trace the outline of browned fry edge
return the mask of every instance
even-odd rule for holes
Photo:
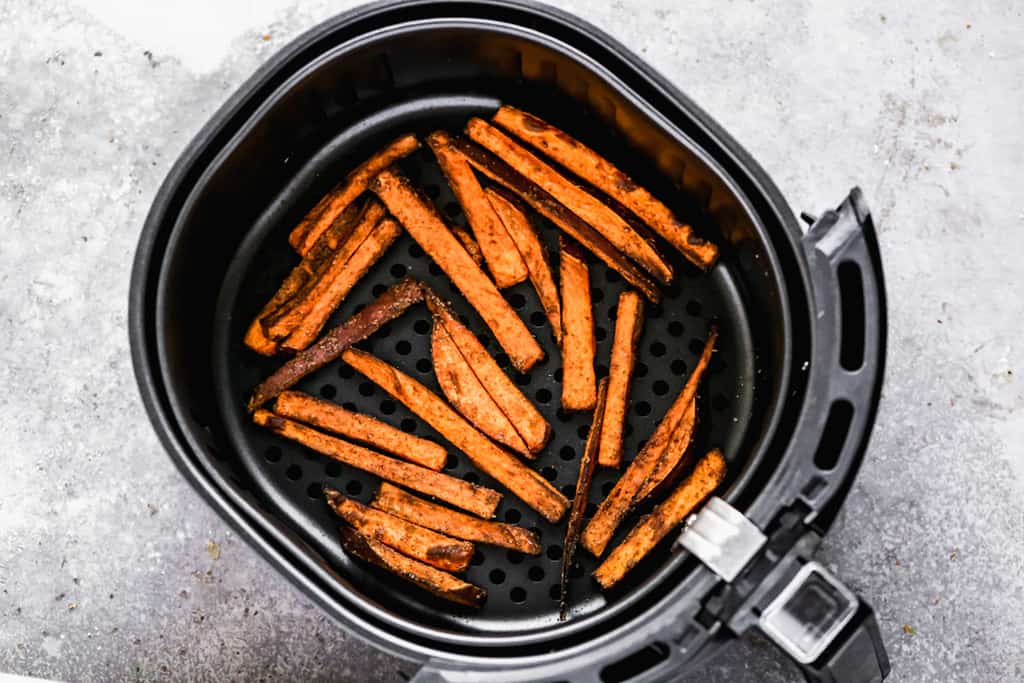
[[[468,231],[451,221],[445,220],[447,226],[459,240],[470,256],[477,265],[482,267],[484,262],[483,254],[479,245]]]
[[[595,359],[596,361],[596,343],[590,286],[589,267],[581,247],[571,238],[565,235],[560,235],[560,291],[562,299],[563,331],[563,378],[561,400],[563,409],[577,411],[593,409],[597,401]],[[586,306],[567,305],[574,293],[566,291],[567,261],[574,261],[587,273],[586,294]],[[569,344],[568,340],[576,336],[581,326],[573,321],[566,319],[566,312],[577,308],[585,309],[590,315],[590,322],[585,332],[586,338],[579,344]],[[587,355],[582,364],[584,377],[578,381],[576,375],[581,373],[571,372],[567,360],[572,360],[574,365],[577,355]]]
[[[601,466],[618,468],[621,464],[624,421],[629,411],[632,383],[638,352],[638,345],[644,323],[643,300],[634,292],[627,290],[620,295],[617,306],[615,327],[609,365],[609,395],[606,401],[604,421],[598,454],[598,461]],[[635,305],[635,314],[627,319],[624,314],[629,312]],[[607,412],[614,409],[618,414],[610,416]],[[628,339],[622,335],[629,333]]]
[[[684,411],[646,481],[634,497],[633,507],[652,497],[656,497],[668,487],[672,485],[682,471],[687,467],[693,456],[695,442],[693,438],[698,426],[696,396]]]

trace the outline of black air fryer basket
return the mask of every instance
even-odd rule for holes
[[[759,627],[817,681],[881,681],[889,669],[872,610],[811,558],[852,484],[868,441],[880,393],[885,349],[885,298],[873,220],[858,189],[802,230],[776,188],[752,159],[708,116],[619,44],[587,24],[550,8],[510,1],[432,2],[373,5],[336,17],[300,37],[266,64],[216,114],[178,160],[155,199],[141,238],[132,277],[130,331],[135,368],[148,414],[177,465],[209,502],[278,569],[348,630],[419,666],[416,681],[653,681],[673,678],[749,628]],[[720,446],[729,462],[729,479],[679,536],[663,544],[613,591],[603,594],[589,576],[596,563],[585,552],[570,587],[574,607],[568,622],[558,622],[557,582],[564,526],[547,524],[513,496],[505,495],[497,517],[539,530],[546,551],[536,559],[482,546],[466,578],[488,589],[487,605],[475,612],[444,603],[343,554],[320,490],[325,483],[367,502],[376,481],[252,426],[242,407],[253,386],[279,364],[243,349],[244,327],[286,274],[296,258],[286,244],[287,232],[344,172],[400,133],[460,128],[470,115],[488,116],[507,102],[545,118],[608,157],[721,246],[721,262],[706,276],[674,256],[677,277],[659,305],[648,305],[624,452],[636,453],[692,369],[710,322],[718,324],[722,342],[701,395],[701,447]],[[545,346],[547,360],[516,380],[555,428],[555,437],[535,463],[540,472],[571,497],[589,416],[559,412],[559,358],[535,294],[526,283],[505,293]],[[404,235],[348,297],[332,321],[341,321],[403,275],[421,278],[450,300],[495,354],[500,351],[473,310],[409,237]],[[307,377],[299,387],[444,443],[434,431],[338,361]],[[436,389],[428,349],[427,312],[420,306],[360,345]],[[596,261],[592,266],[599,363],[607,360],[621,279]],[[428,153],[416,153],[401,165],[457,223],[464,219]],[[452,449],[447,472],[487,484],[462,455]],[[607,493],[617,473],[598,471],[590,496],[595,504]]]

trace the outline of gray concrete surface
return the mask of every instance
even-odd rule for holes
[[[125,326],[128,274],[140,225],[159,183],[192,134],[242,80],[291,37],[350,3],[298,1],[139,3],[111,0],[0,2],[0,467],[0,671],[73,680],[225,679],[394,681],[400,665],[341,632],[229,531],[175,472],[148,425],[133,384]],[[891,334],[888,380],[870,454],[822,557],[877,607],[897,681],[1011,681],[1024,679],[1024,344],[1020,337],[1024,308],[1024,140],[1019,121],[1024,108],[1024,21],[1019,3],[940,0],[866,3],[632,2],[571,1],[562,4],[609,31],[667,74],[729,129],[772,174],[795,209],[820,210],[839,200],[851,185],[862,184],[878,218],[889,287]],[[691,680],[788,681],[798,676],[763,640],[751,638]]]

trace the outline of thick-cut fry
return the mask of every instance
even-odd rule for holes
[[[485,191],[492,206],[514,242],[527,267],[530,280],[535,290],[549,320],[556,343],[561,343],[562,334],[560,305],[558,291],[548,263],[547,254],[534,226],[517,199],[504,188],[490,187]]]
[[[717,260],[717,246],[697,236],[689,225],[682,222],[659,200],[608,161],[564,132],[534,116],[506,105],[500,108],[493,118],[494,122],[541,151],[562,166],[614,198],[670,243],[696,265],[704,269],[709,268]]]
[[[596,557],[600,557],[618,526],[637,498],[637,494],[648,480],[674,434],[688,406],[694,401],[697,389],[709,362],[717,337],[717,332],[713,327],[709,332],[702,355],[684,387],[662,419],[655,431],[603,501],[585,529],[581,538],[583,546]]]
[[[726,462],[720,451],[715,449],[704,456],[697,464],[694,470],[667,499],[657,506],[652,513],[644,516],[627,536],[594,571],[593,576],[603,588],[608,589],[620,580],[634,567],[674,528],[684,521],[686,517],[720,485],[726,475]]]
[[[562,364],[563,369],[561,403],[563,409],[576,411],[593,409],[597,400],[595,365],[596,345],[588,266],[581,249],[568,238],[560,235],[560,279],[561,285],[563,342],[561,346]]]
[[[468,231],[456,224],[447,221],[448,227],[459,240],[469,255],[478,266],[482,266],[484,262],[483,254],[479,245]]]
[[[333,511],[364,536],[378,541],[408,556],[443,570],[455,572],[462,572],[468,567],[473,555],[473,544],[448,537],[399,517],[377,509],[369,507],[348,498],[336,490],[325,487],[323,491],[327,502]]]
[[[625,291],[620,296],[617,308],[617,316],[609,369],[609,387],[598,457],[599,464],[606,467],[619,467],[622,459],[622,443],[625,420],[629,405],[630,386],[636,361],[637,347],[643,324],[643,302],[635,292]]]
[[[403,518],[420,526],[435,530],[452,537],[511,549],[530,555],[540,555],[542,547],[536,533],[514,525],[479,519],[424,500],[386,482],[382,482],[376,496],[371,503],[373,507]]]
[[[348,349],[342,356],[343,360],[380,387],[430,425],[457,448],[467,455],[474,465],[497,481],[552,523],[560,520],[568,507],[568,500],[541,475],[495,444],[422,384],[373,356],[354,349]]]
[[[499,492],[458,479],[449,475],[388,457],[338,438],[332,437],[261,408],[253,414],[254,422],[279,435],[297,442],[311,449],[348,465],[445,501],[450,504],[486,518],[492,517],[501,497]]]
[[[597,404],[580,463],[580,467],[565,537],[560,578],[560,620],[565,620],[568,610],[568,588],[571,571],[574,565],[578,542],[583,524],[585,511],[588,504],[592,477],[597,465],[597,448],[602,428],[605,401],[607,394],[608,378],[603,378],[598,393]]]
[[[419,281],[407,277],[395,284],[350,319],[326,333],[318,342],[291,359],[256,387],[246,407],[250,412],[292,386],[308,375],[336,359],[350,346],[370,336],[384,325],[402,315],[410,306],[423,300],[425,287]]]
[[[550,425],[537,409],[508,376],[470,330],[463,325],[443,301],[429,292],[426,297],[427,306],[441,323],[483,387],[512,424],[526,446],[528,457],[533,457],[544,448],[552,434]]]
[[[479,607],[486,599],[486,590],[417,560],[408,557],[371,538],[366,537],[351,528],[343,527],[340,531],[342,545],[348,553],[364,561],[382,568],[443,599],[470,607]]]
[[[481,147],[465,139],[453,139],[452,146],[465,156],[472,166],[495,182],[507,188],[538,212],[593,253],[651,301],[656,303],[661,296],[656,284],[649,276],[637,267],[605,237],[536,184],[529,180],[502,160]]]
[[[321,234],[358,196],[364,192],[371,181],[381,171],[419,148],[420,144],[414,135],[408,134],[400,137],[372,156],[353,170],[318,203],[289,235],[289,242],[300,255],[305,255],[317,241]]]
[[[336,404],[316,398],[300,392],[286,391],[279,396],[274,406],[275,413],[351,439],[364,442],[409,461],[439,472],[446,462],[447,456],[445,448],[434,442],[412,435],[368,415],[349,411]]]
[[[520,144],[480,118],[471,118],[465,129],[470,138],[490,151],[528,179],[539,186],[567,208],[601,233],[618,249],[663,283],[670,283],[673,276],[672,270],[651,244],[640,235],[618,214],[592,195],[573,183]]]
[[[651,497],[656,495],[667,486],[671,486],[681,472],[689,463],[693,450],[693,436],[697,423],[696,399],[687,406],[687,407],[649,477],[634,498],[634,506]]]
[[[381,172],[369,188],[382,199],[390,211],[402,224],[413,238],[449,277],[489,327],[517,370],[526,373],[545,353],[514,310],[501,295],[494,283],[476,264],[440,218],[434,206],[414,189],[405,177],[392,170]]]
[[[427,136],[427,144],[433,152],[454,194],[461,205],[486,261],[495,283],[502,290],[525,280],[528,274],[527,267],[509,234],[493,209],[471,168],[464,158],[449,147],[450,139],[445,131],[437,131]]]

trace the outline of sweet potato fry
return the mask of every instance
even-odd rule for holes
[[[441,534],[384,511],[366,506],[345,496],[336,490],[324,487],[325,499],[332,510],[365,537],[372,538],[408,556],[443,570],[455,572],[462,572],[468,567],[473,555],[473,545]]]
[[[495,123],[542,152],[559,164],[615,199],[681,252],[693,263],[704,270],[715,264],[718,255],[717,246],[697,236],[691,227],[681,221],[659,200],[608,161],[564,132],[532,115],[509,106],[502,106],[492,119]]]
[[[538,555],[543,551],[537,534],[514,525],[479,519],[424,500],[386,482],[382,482],[371,506],[402,518],[420,526],[435,530],[452,537],[511,549],[530,555]]]
[[[620,580],[674,528],[684,521],[686,517],[720,485],[726,475],[726,462],[720,451],[715,449],[704,456],[697,464],[694,470],[667,499],[657,506],[652,513],[644,516],[630,532],[620,545],[616,547],[594,572],[593,576],[603,588],[608,589]]]
[[[596,557],[600,557],[624,517],[637,499],[637,495],[651,475],[674,434],[687,408],[694,400],[698,386],[709,362],[717,337],[717,331],[711,328],[701,357],[680,393],[662,419],[655,431],[603,501],[585,529],[581,538],[583,546]]]
[[[478,266],[482,266],[484,262],[483,254],[479,245],[468,231],[456,224],[450,222],[446,222],[447,226],[458,239],[469,255]]]
[[[322,336],[317,343],[298,354],[256,387],[246,407],[251,412],[298,382],[303,378],[336,359],[350,346],[370,336],[385,324],[401,316],[410,306],[423,300],[425,290],[421,282],[411,278],[404,278],[348,320]]]
[[[342,354],[342,359],[429,424],[457,448],[467,455],[474,465],[497,481],[552,523],[557,522],[568,508],[568,500],[538,473],[495,444],[422,384],[373,356],[354,349],[349,349]]]
[[[365,191],[372,180],[378,173],[400,159],[410,154],[420,147],[419,142],[414,135],[408,134],[400,137],[372,156],[353,170],[318,203],[289,235],[289,242],[298,253],[304,256],[315,244],[324,230],[360,195]]]
[[[465,139],[454,139],[451,145],[463,154],[473,167],[495,182],[507,188],[538,212],[597,256],[652,302],[657,302],[661,296],[656,284],[648,275],[638,268],[604,236],[542,189],[496,156],[479,146]]]
[[[300,392],[286,391],[279,396],[274,406],[274,413],[339,435],[363,442],[431,470],[440,471],[446,462],[447,456],[445,448],[434,442],[412,435],[368,415],[349,411],[336,404],[316,398]]]
[[[552,328],[553,335],[557,343],[561,343],[562,334],[560,302],[557,288],[548,263],[547,254],[534,226],[515,197],[504,188],[490,187],[485,190],[488,199],[516,246],[526,265],[530,280],[544,309]]]
[[[563,342],[561,346],[562,363],[563,369],[561,403],[563,409],[576,411],[593,409],[597,400],[595,365],[596,345],[588,266],[581,248],[564,236],[560,236],[560,277],[561,285]]]
[[[489,327],[517,370],[525,372],[544,356],[543,351],[524,323],[501,295],[494,283],[475,263],[458,240],[445,225],[433,205],[411,186],[407,179],[393,170],[387,170],[378,175],[370,187],[384,202],[392,214],[398,219],[413,238],[449,277]]]
[[[408,557],[371,538],[367,537],[352,529],[343,526],[340,531],[342,545],[347,552],[357,558],[382,568],[443,599],[470,607],[480,607],[486,597],[486,590],[417,560]]]
[[[499,492],[455,478],[449,475],[388,457],[344,440],[326,435],[316,430],[260,408],[252,416],[256,424],[267,428],[273,432],[350,466],[439,499],[485,518],[491,518],[501,498]]]
[[[649,477],[634,498],[634,506],[655,495],[666,487],[671,485],[688,463],[693,451],[693,437],[697,424],[696,400],[689,403]]]
[[[445,131],[437,131],[427,136],[427,144],[433,152],[454,194],[461,205],[482,252],[495,283],[502,290],[525,280],[528,274],[527,267],[509,234],[493,209],[471,168],[464,158],[449,147],[450,139]]]
[[[472,117],[465,127],[470,138],[490,151],[528,179],[539,186],[567,208],[603,235],[618,249],[663,283],[667,284],[671,282],[673,275],[671,268],[650,244],[640,235],[619,215],[598,199],[564,177],[557,171],[510,137],[481,119]]]
[[[440,321],[458,350],[466,360],[473,373],[501,411],[508,419],[525,444],[527,457],[533,458],[548,442],[552,433],[551,427],[538,410],[501,368],[472,332],[462,324],[443,301],[432,293],[427,293],[426,302],[436,321]]]
[[[599,464],[606,467],[619,467],[621,463],[623,430],[629,403],[630,386],[636,361],[637,347],[643,324],[643,302],[635,292],[625,291],[620,296],[617,308],[617,316],[609,369],[609,385],[598,456]]]

